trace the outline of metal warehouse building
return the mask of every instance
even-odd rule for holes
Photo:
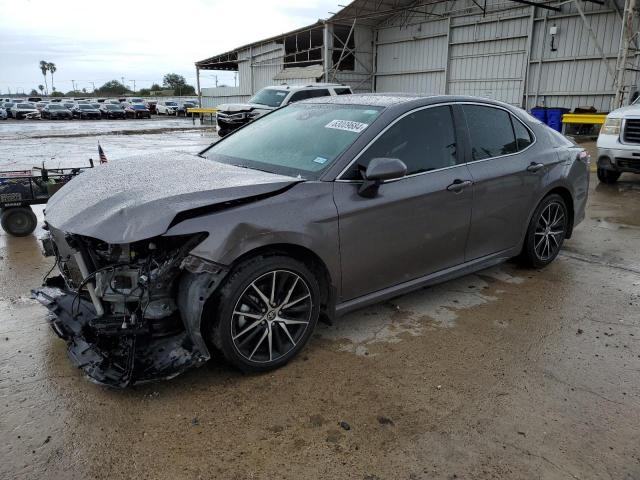
[[[356,92],[416,92],[426,94],[460,94],[490,97],[529,109],[535,106],[560,107],[564,108],[593,107],[600,111],[607,111],[626,102],[637,93],[640,77],[639,22],[634,0],[570,0],[564,1],[492,0],[410,1],[406,0],[356,0],[329,18],[296,30],[250,44],[197,62],[198,79],[202,70],[238,71],[238,87],[202,88],[202,106],[215,106],[221,103],[245,101],[266,85],[311,83],[319,81],[349,84]]]

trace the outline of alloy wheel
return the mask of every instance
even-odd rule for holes
[[[550,202],[543,210],[539,216],[534,235],[534,249],[536,254],[540,260],[546,261],[555,256],[560,248],[566,232],[567,219],[564,206],[558,202]]]
[[[307,283],[300,275],[288,270],[273,270],[262,275],[250,283],[239,297],[232,314],[231,335],[234,347],[240,355],[250,362],[265,363],[276,361],[294,349],[304,336],[310,322],[313,309],[311,292]]]

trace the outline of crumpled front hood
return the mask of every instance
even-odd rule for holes
[[[188,154],[175,152],[149,156],[140,156],[114,161],[83,172],[67,184],[50,199],[46,207],[46,221],[56,229],[102,240],[109,243],[129,243],[164,234],[177,214],[192,209],[275,192],[301,180],[294,178],[220,163]]]
[[[273,108],[263,105],[247,103],[248,104],[222,104],[217,107],[218,111],[225,113],[230,113],[247,112],[257,110],[264,112],[273,110]]]

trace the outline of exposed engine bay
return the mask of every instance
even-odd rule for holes
[[[97,383],[118,387],[152,380],[172,378],[188,368],[201,365],[211,357],[201,333],[201,318],[205,303],[226,273],[226,268],[188,254],[192,249],[205,238],[206,234],[179,236],[161,236],[128,244],[111,244],[85,236],[69,234],[48,226],[48,233],[43,239],[44,255],[54,257],[61,275],[46,279],[44,287],[33,291],[34,296],[51,311],[50,322],[55,332],[67,342],[70,360]]]

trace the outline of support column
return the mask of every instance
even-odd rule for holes
[[[200,70],[198,66],[196,66],[196,83],[198,96],[199,102],[199,107],[202,107],[202,98],[200,84]]]
[[[331,64],[332,60],[330,54],[330,42],[331,36],[329,30],[329,23],[324,21],[323,38],[323,59],[324,79],[325,83],[329,81],[329,73],[331,68]]]

